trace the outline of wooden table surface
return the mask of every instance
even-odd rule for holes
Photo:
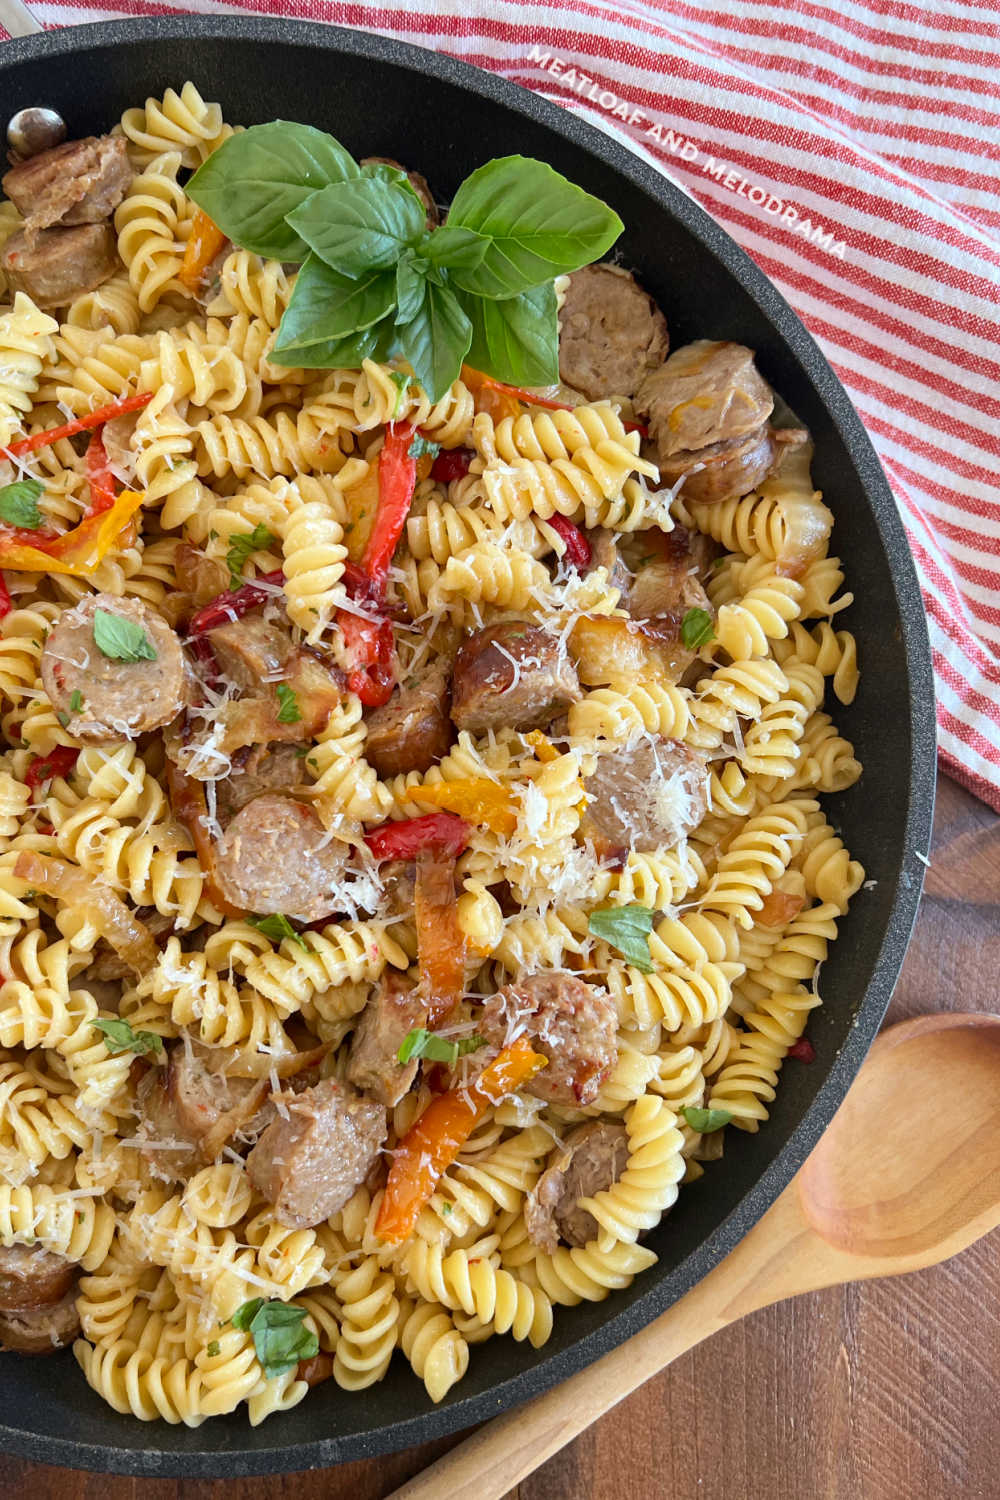
[[[996,1500],[1000,1493],[1000,1332],[1000,1237],[995,1233],[949,1263],[904,1278],[831,1289],[759,1312],[688,1354],[616,1409],[512,1493],[508,1500],[808,1500]],[[996,1010],[1000,959],[1000,819],[954,784],[941,778],[930,868],[917,929],[889,1015],[891,1021],[938,1009]],[[282,1477],[218,1482],[132,1480],[79,1473],[0,1457],[0,1496],[5,1500],[303,1500],[377,1500],[460,1439],[453,1438],[386,1458]],[[960,1100],[942,1100],[942,1108],[962,1108]]]

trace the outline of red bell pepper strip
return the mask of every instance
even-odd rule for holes
[[[13,607],[11,597],[5,581],[0,573],[0,620],[6,617],[11,611]]]
[[[257,583],[248,583],[233,591],[227,590],[222,592],[192,616],[188,626],[188,636],[197,636],[221,625],[243,617],[251,610],[262,605],[273,596],[273,587],[283,585],[285,580],[281,569],[262,575]],[[261,588],[261,584],[271,586]]]
[[[37,795],[42,784],[57,777],[63,777],[73,768],[80,753],[79,748],[61,746],[54,748],[47,756],[34,758],[28,765],[25,776],[25,782],[33,796]]]
[[[15,441],[0,451],[11,456],[17,456],[34,451],[82,431],[99,427],[113,418],[145,407],[152,399],[154,393],[150,392],[125,398],[89,413],[62,426],[44,431]]]
[[[366,834],[365,841],[376,861],[399,860],[414,860],[422,850],[434,850],[457,857],[467,847],[469,828],[463,819],[449,813],[434,813],[402,821],[386,823]]]
[[[570,565],[581,571],[589,568],[592,558],[592,548],[580,528],[558,513],[548,518],[547,524],[560,536],[565,546],[565,557]]]
[[[382,1203],[375,1225],[376,1234],[388,1244],[400,1244],[412,1232],[421,1211],[447,1167],[453,1162],[485,1112],[517,1089],[548,1063],[546,1058],[533,1052],[527,1038],[522,1037],[498,1054],[473,1083],[451,1090],[434,1098],[395,1148]]]
[[[430,471],[431,477],[442,484],[465,477],[468,473],[475,455],[474,449],[464,448],[442,450],[435,458]]]
[[[146,492],[124,490],[114,500],[110,509],[85,516],[75,528],[61,534],[13,529],[0,531],[0,567],[23,571],[56,573],[84,576],[93,571],[117,540],[143,502]]]
[[[347,688],[359,697],[365,707],[376,707],[383,705],[391,696],[395,683],[392,666],[393,636],[391,621],[369,619],[346,610],[338,610],[336,618],[342,633],[345,647],[350,663],[347,676]]]
[[[204,273],[226,242],[227,237],[201,208],[196,208],[178,277],[182,284],[194,295],[198,292],[204,278]]]
[[[412,503],[416,481],[417,466],[409,451],[415,429],[409,422],[387,427],[378,463],[379,496],[376,516],[360,565],[362,573],[372,580],[378,598],[383,597],[390,564]]]
[[[94,432],[87,449],[86,464],[91,500],[88,516],[99,515],[111,509],[115,503],[116,495],[115,485],[101,431],[99,428]]]

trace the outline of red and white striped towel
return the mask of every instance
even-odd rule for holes
[[[876,446],[900,507],[923,584],[937,677],[940,756],[945,769],[1000,811],[1000,449],[1000,81],[1000,4],[960,0],[728,0],[725,10],[715,0],[438,0],[432,4],[374,5],[342,0],[198,0],[172,7],[136,0],[28,0],[44,24],[52,26],[171,10],[277,12],[390,34],[491,69],[618,130],[691,193],[757,261],[800,314],[846,385]]]

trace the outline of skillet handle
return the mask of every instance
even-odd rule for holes
[[[805,1287],[790,1287],[784,1270],[791,1245],[801,1254],[804,1241],[812,1238],[801,1209],[794,1179],[746,1238],[696,1286],[645,1329],[585,1369],[528,1404],[492,1420],[446,1455],[388,1496],[388,1500],[498,1500],[615,1405],[689,1349],[733,1321]]]

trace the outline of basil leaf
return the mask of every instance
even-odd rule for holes
[[[81,712],[83,707],[83,701],[82,692],[78,689],[74,689],[71,694],[69,706],[71,713],[76,714]]]
[[[415,377],[431,401],[439,401],[458,377],[472,339],[472,325],[453,293],[428,281],[425,285],[425,292],[418,316],[398,329],[399,348],[413,370]]]
[[[310,256],[298,274],[292,295],[278,330],[277,346],[270,357],[282,363],[284,354],[319,344],[337,341],[373,326],[391,310],[395,299],[395,281],[392,273],[373,271],[355,279],[334,271],[315,256]]]
[[[287,215],[287,222],[325,264],[347,275],[354,276],[394,266],[405,249],[424,234],[425,212],[415,194],[393,183],[368,178],[333,185],[313,194],[298,210]]]
[[[308,1310],[295,1304],[256,1298],[242,1305],[233,1315],[230,1321],[238,1329],[251,1332],[257,1357],[267,1378],[274,1378],[296,1367],[301,1360],[313,1358],[319,1351],[318,1336],[302,1325]]]
[[[588,925],[590,934],[605,941],[622,953],[630,964],[645,974],[653,971],[648,938],[652,928],[653,910],[637,903],[625,906],[605,908],[591,912]]]
[[[485,1045],[485,1037],[474,1035],[460,1039],[448,1039],[422,1028],[416,1028],[410,1031],[398,1049],[397,1056],[399,1063],[404,1064],[414,1058],[425,1058],[431,1061],[441,1061],[453,1067],[460,1056],[473,1052]]]
[[[397,324],[406,324],[418,315],[424,297],[425,277],[414,263],[412,252],[405,252],[396,268],[396,309],[395,320]]]
[[[308,952],[312,951],[304,936],[294,928],[285,914],[273,914],[267,916],[247,918],[248,923],[270,939],[279,942],[284,939],[291,939]]]
[[[681,640],[688,649],[699,649],[714,638],[714,625],[712,616],[702,608],[692,608],[686,612],[681,623]]]
[[[221,1346],[219,1340],[210,1340],[207,1346],[206,1352],[210,1358],[215,1358],[221,1353]]]
[[[553,282],[548,283],[501,301],[459,294],[461,304],[471,318],[473,333],[467,360],[472,366],[499,379],[522,387],[554,384],[559,380],[557,303]]]
[[[427,455],[435,459],[441,450],[441,445],[418,434],[412,438],[408,448],[408,456],[415,459]]]
[[[690,1127],[694,1130],[705,1134],[714,1132],[729,1124],[733,1117],[731,1113],[725,1110],[693,1107],[683,1107],[681,1112]]]
[[[395,420],[399,413],[406,393],[413,380],[412,375],[395,370],[389,370],[389,377],[397,388],[398,393],[394,405],[391,420]]]
[[[507,298],[600,258],[613,245],[625,227],[618,215],[605,204],[572,183],[544,162],[515,155],[490,161],[467,177],[457,191],[448,215],[448,226],[469,228],[490,240],[482,259],[476,268],[454,270],[453,278],[465,291],[492,298]]]
[[[325,369],[359,369],[364,359],[371,358],[382,363],[390,356],[394,341],[393,319],[391,315],[371,327],[338,338],[272,351],[268,357],[275,364],[295,367]]]
[[[432,232],[424,248],[425,256],[436,265],[448,269],[474,270],[481,264],[489,244],[488,239],[473,230],[454,224],[449,221]]]
[[[235,244],[262,256],[288,261],[305,261],[308,252],[306,244],[284,220],[321,188],[360,177],[360,168],[343,146],[328,134],[305,125],[280,120],[250,128],[229,138],[207,159],[186,184],[185,192]]]
[[[162,1050],[163,1045],[162,1038],[157,1034],[143,1030],[134,1033],[129,1021],[118,1019],[99,1019],[91,1024],[103,1034],[106,1047],[111,1055],[118,1055],[130,1051],[138,1056]]]
[[[249,558],[254,552],[266,550],[277,539],[263,523],[258,523],[251,532],[231,535],[231,546],[226,555],[226,563],[229,569],[231,586],[234,590],[241,586],[244,571]]]
[[[132,664],[142,660],[157,660],[157,654],[142,627],[133,621],[98,608],[94,613],[93,632],[95,644],[106,658]]]
[[[279,704],[279,710],[276,721],[281,724],[292,724],[301,721],[302,715],[295,693],[286,683],[280,682],[276,684],[276,692]]]
[[[26,479],[9,484],[0,489],[0,520],[10,525],[26,529],[38,529],[43,524],[43,518],[36,503],[44,491],[43,483],[34,479]]]

